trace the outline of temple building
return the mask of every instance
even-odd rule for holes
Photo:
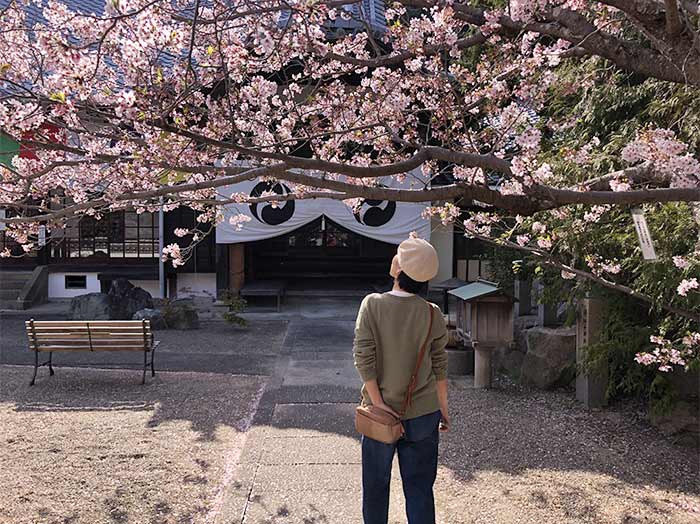
[[[432,242],[440,255],[440,271],[434,282],[440,282],[455,276],[472,280],[484,272],[481,262],[471,260],[471,244],[451,228],[422,217],[423,209],[432,203],[400,203],[385,201],[366,201],[356,210],[337,200],[317,199],[285,202],[277,206],[270,205],[226,204],[225,215],[244,214],[250,219],[239,230],[226,221],[207,233],[193,249],[184,266],[176,268],[166,263],[163,273],[166,297],[201,296],[217,297],[223,290],[237,290],[250,283],[273,280],[286,282],[289,288],[301,293],[308,291],[322,292],[367,291],[382,288],[388,284],[388,268],[397,244],[412,232]],[[0,259],[0,271],[27,275],[39,266],[48,271],[48,299],[64,299],[91,292],[106,291],[114,279],[123,277],[157,296],[161,296],[160,246],[175,243],[189,245],[190,238],[177,238],[174,233],[176,228],[198,228],[194,211],[185,207],[162,214],[129,210],[110,213],[99,220],[88,216],[72,220],[66,228],[41,235],[36,250],[18,257]],[[341,7],[352,12],[349,18],[338,17],[328,34],[368,29],[380,33],[386,30],[383,0],[364,0]],[[223,189],[221,193],[245,192],[255,197],[268,190],[284,194],[287,186],[254,180]],[[30,154],[3,136],[0,129],[0,162],[9,162],[14,154]],[[61,0],[73,10],[102,13],[105,4],[91,0]],[[0,227],[0,250],[8,249],[16,256],[23,252]],[[0,307],[13,304],[12,290],[4,290]],[[294,23],[288,13],[281,13],[279,24]],[[399,183],[387,178],[381,182],[389,187]]]

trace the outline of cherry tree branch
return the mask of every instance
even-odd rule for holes
[[[546,21],[521,22],[504,15],[498,20],[503,29],[498,32],[503,36],[517,36],[527,31],[563,39],[595,56],[600,56],[609,60],[623,69],[649,77],[684,84],[700,85],[700,55],[692,50],[692,40],[686,39],[678,40],[675,46],[665,45],[662,38],[663,52],[637,41],[629,40],[601,31],[584,16],[574,11],[556,7],[546,14]],[[628,19],[640,27],[655,46],[659,44],[658,21],[657,15],[661,12],[663,6],[651,0],[604,0],[600,3],[609,5],[623,12]],[[471,6],[463,0],[453,4],[457,17],[477,26],[482,26],[487,22],[484,15],[486,9]],[[439,5],[447,5],[446,0],[400,0],[404,6],[427,8]]]
[[[678,9],[677,0],[665,0],[665,4],[666,8],[665,12],[666,20],[666,30],[669,35],[674,38],[681,34],[683,28]]]
[[[657,305],[657,301],[652,297],[643,293],[638,292],[627,286],[619,284],[600,276],[587,271],[581,270],[556,260],[552,254],[542,250],[525,246],[503,239],[495,239],[469,230],[467,233],[470,237],[476,238],[492,245],[500,247],[506,247],[528,253],[536,258],[545,265],[574,274],[581,278],[595,283],[604,287],[627,295],[631,297],[655,306]],[[658,306],[664,310],[679,316],[693,320],[697,320],[697,313],[667,304],[662,304]]]
[[[325,59],[361,67],[367,67],[371,68],[382,67],[396,66],[404,64],[405,62],[418,56],[433,56],[453,47],[462,50],[477,46],[485,43],[488,38],[480,32],[468,37],[457,40],[453,45],[449,46],[445,44],[433,45],[426,46],[419,51],[412,51],[406,50],[393,54],[370,59],[362,59],[331,52],[325,55]]]

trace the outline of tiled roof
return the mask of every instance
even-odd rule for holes
[[[105,4],[105,0],[59,0],[72,11],[82,14],[91,14],[100,16],[104,14]],[[29,4],[25,4],[25,9],[29,15],[28,20],[30,26],[39,21],[43,19],[41,11],[47,2],[44,0],[39,2],[33,1]],[[0,0],[0,10],[6,8],[12,0]]]
[[[339,16],[329,24],[329,30],[335,30],[342,29],[349,32],[364,31],[368,25],[374,32],[381,33],[385,32],[387,28],[387,24],[385,14],[384,0],[362,0],[359,2],[350,4],[337,8],[339,12],[342,10],[350,14],[349,19]],[[285,10],[280,13],[279,24],[283,27],[290,22],[291,16],[291,11]]]
[[[352,31],[365,29],[365,23],[377,32],[384,32],[387,27],[385,12],[384,0],[361,0],[360,2],[344,6],[338,9],[344,9],[352,15],[348,21],[339,16],[331,25],[331,29],[343,29]],[[58,0],[68,6],[70,10],[82,14],[104,15],[105,10],[105,0]],[[30,14],[29,21],[31,25],[41,19],[41,9],[46,4],[46,0],[38,2],[31,2],[26,8]],[[286,25],[290,19],[291,11],[282,11],[279,20],[280,25]],[[12,0],[0,0],[0,9],[7,7]],[[187,12],[188,8],[183,8],[183,12]]]

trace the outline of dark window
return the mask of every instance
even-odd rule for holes
[[[99,219],[87,216],[68,225],[62,233],[62,238],[54,238],[54,256],[60,258],[81,258],[96,257],[119,258],[154,258],[158,256],[158,221],[154,214],[146,212],[140,214],[133,211],[121,211],[112,213]]]
[[[65,289],[87,289],[87,279],[86,275],[65,275]]]
[[[16,242],[10,234],[6,226],[3,230],[0,230],[0,252],[8,251],[12,257],[22,257],[26,256],[33,257],[37,257],[37,249],[36,242],[30,240],[34,245],[33,249],[27,253],[20,244]],[[9,218],[16,215],[12,210],[8,210],[0,209],[0,217],[5,217]]]

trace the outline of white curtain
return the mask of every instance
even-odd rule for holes
[[[286,234],[324,215],[331,220],[351,231],[387,243],[398,244],[414,231],[422,238],[430,240],[430,220],[421,216],[428,203],[410,203],[368,200],[364,202],[358,213],[341,201],[330,199],[312,199],[308,200],[281,201],[276,209],[269,203],[253,205],[245,204],[228,204],[224,206],[224,222],[216,227],[216,241],[223,244],[254,241]],[[262,191],[273,191],[283,195],[288,189],[283,182],[272,185],[259,180],[252,180],[219,189],[220,199],[227,199],[238,192],[257,197]],[[388,187],[410,187],[412,180],[415,184],[415,173],[401,183],[390,177],[380,180],[382,184]],[[240,229],[230,224],[229,219],[240,214],[248,216],[250,220],[242,224]]]

